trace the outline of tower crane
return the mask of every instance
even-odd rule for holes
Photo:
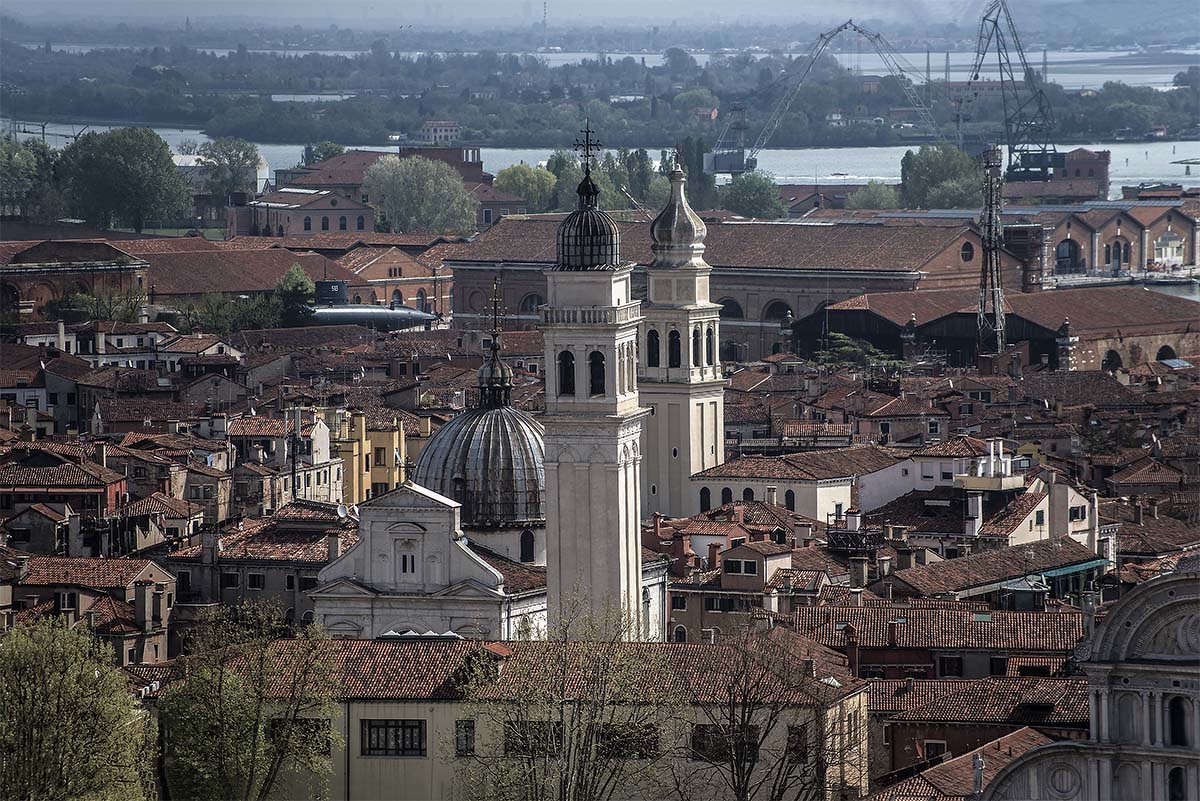
[[[891,75],[896,79],[912,108],[917,111],[922,123],[939,142],[944,138],[928,107],[908,77],[908,73],[919,74],[919,70],[904,60],[883,36],[859,25],[852,20],[847,21],[819,35],[802,61],[799,70],[791,74],[787,71],[771,84],[731,104],[729,117],[711,152],[705,155],[705,171],[711,173],[726,173],[736,175],[756,168],[758,154],[768,144],[798,96],[814,66],[833,40],[845,31],[852,31],[868,41],[879,56]],[[753,144],[746,148],[746,99],[775,89],[782,84],[786,85]]]
[[[1054,125],[1053,111],[1038,74],[1028,63],[1011,13],[1005,0],[990,0],[984,8],[979,27],[975,59],[966,88],[956,101],[958,146],[964,148],[963,122],[971,119],[970,109],[979,93],[978,83],[990,51],[994,48],[1003,104],[1005,136],[1008,153],[1005,177],[1007,181],[1044,181],[1052,178],[1054,167],[1061,165],[1061,160],[1049,138]]]

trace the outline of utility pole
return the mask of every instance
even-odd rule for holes
[[[979,295],[977,353],[998,353],[1004,352],[1006,331],[1003,289],[1001,281],[1001,264],[1003,248],[1003,228],[1001,219],[1003,178],[1002,167],[1002,154],[999,146],[991,145],[983,153],[984,179],[984,204],[980,220],[983,248]]]

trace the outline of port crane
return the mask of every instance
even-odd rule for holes
[[[1046,181],[1052,177],[1054,168],[1061,165],[1062,158],[1050,142],[1050,135],[1054,126],[1053,111],[1038,74],[1028,63],[1011,13],[1005,0],[990,0],[984,7],[978,31],[975,59],[966,88],[955,101],[957,137],[960,149],[975,151],[979,148],[964,140],[963,124],[971,119],[971,109],[979,95],[979,81],[989,55],[994,48],[1004,115],[1005,143],[1008,149],[1005,181]]]
[[[939,141],[944,140],[941,130],[908,74],[918,74],[919,70],[903,59],[883,36],[865,28],[851,19],[819,35],[804,58],[798,62],[799,70],[787,70],[771,84],[731,103],[729,117],[711,152],[705,155],[705,171],[714,174],[738,174],[755,169],[759,152],[766,147],[795,101],[819,58],[836,38],[846,31],[854,32],[868,41],[902,89],[909,103],[917,112],[924,127]],[[775,91],[780,85],[784,87],[764,125],[751,145],[747,147],[746,99]]]

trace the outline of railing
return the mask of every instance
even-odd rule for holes
[[[633,322],[641,319],[639,302],[618,307],[580,307],[542,308],[542,320],[544,324],[581,325],[607,325]]]

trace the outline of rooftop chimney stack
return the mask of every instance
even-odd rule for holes
[[[332,562],[341,557],[341,546],[340,535],[337,533],[331,533],[326,535],[327,555],[327,561]]]
[[[851,587],[857,589],[864,588],[867,582],[867,574],[868,558],[864,556],[855,556],[850,558],[850,573]]]
[[[777,487],[773,486],[768,486],[766,490],[766,497],[768,505],[777,506],[778,504],[778,498]]]
[[[153,587],[153,583],[149,581],[136,581],[135,586],[135,592],[134,607],[136,623],[143,632],[149,632],[152,628],[151,588]]]
[[[860,511],[856,508],[851,507],[845,514],[845,523],[847,531],[858,531],[860,527]]]
[[[1141,501],[1137,500],[1134,504],[1134,523],[1139,526],[1142,526],[1144,522],[1144,510]]]
[[[718,562],[718,554],[722,549],[720,543],[709,543],[708,548],[708,558],[706,566],[708,570],[712,570],[716,569]]]

